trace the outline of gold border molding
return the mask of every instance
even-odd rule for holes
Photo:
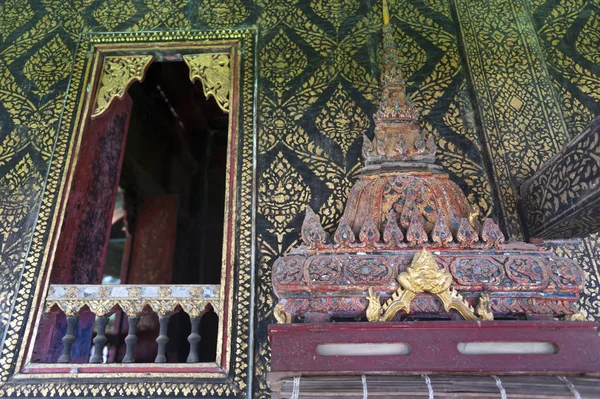
[[[153,55],[128,55],[126,56],[107,56],[104,58],[101,75],[96,93],[94,106],[92,116],[94,118],[99,116],[107,110],[114,99],[118,98],[122,98],[130,84],[134,81],[142,81],[148,67],[153,59]]]
[[[193,82],[200,80],[202,84],[204,95],[208,98],[212,95],[219,106],[224,112],[229,113],[229,99],[231,86],[230,79],[230,56],[226,53],[221,53],[215,54],[206,53],[202,54],[196,54],[184,55],[183,58],[190,71],[189,79]]]
[[[410,267],[398,276],[399,287],[382,306],[378,295],[374,293],[372,287],[369,288],[368,305],[366,313],[367,319],[371,322],[392,320],[396,313],[401,310],[410,313],[410,305],[414,298],[419,294],[424,292],[431,293],[441,300],[445,310],[455,309],[467,320],[479,320],[473,308],[451,287],[453,280],[452,276],[447,270],[439,268],[434,257],[424,249],[415,255]],[[481,311],[481,319],[488,320],[494,318],[491,313]]]

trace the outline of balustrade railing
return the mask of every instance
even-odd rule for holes
[[[107,341],[106,328],[110,315],[121,310],[128,318],[128,333],[124,340],[126,347],[122,363],[134,363],[134,348],[137,341],[136,327],[143,312],[151,311],[157,314],[159,322],[159,332],[156,341],[158,348],[155,360],[156,364],[167,362],[166,347],[169,340],[167,333],[170,316],[177,312],[184,312],[190,316],[191,332],[187,339],[190,346],[187,362],[199,362],[198,345],[201,339],[199,332],[200,321],[210,305],[218,315],[220,307],[219,285],[51,285],[46,300],[46,312],[50,313],[57,310],[64,312],[67,320],[67,328],[62,340],[63,345],[62,354],[58,359],[58,363],[71,363],[71,349],[76,339],[75,334],[80,312],[91,311],[95,316],[96,336],[92,339],[93,348],[92,355],[89,359],[89,363],[103,363],[103,351]]]

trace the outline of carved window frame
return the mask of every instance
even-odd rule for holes
[[[247,389],[252,375],[249,362],[252,357],[251,327],[253,316],[253,286],[255,238],[255,157],[256,141],[254,103],[256,96],[255,58],[256,32],[252,29],[209,32],[176,32],[92,33],[82,36],[75,58],[71,77],[38,218],[21,283],[17,295],[0,362],[0,394],[34,396],[95,396],[98,390],[106,390],[112,396],[175,395],[222,395],[239,394]],[[85,122],[92,111],[95,90],[104,57],[122,54],[153,55],[157,61],[180,54],[196,54],[200,53],[226,53],[230,54],[231,84],[228,153],[226,219],[219,319],[219,337],[216,362],[209,367],[200,368],[193,364],[163,364],[158,368],[125,372],[118,367],[111,372],[111,365],[101,365],[90,371],[65,374],[29,363],[35,338],[36,325],[44,311],[44,302],[48,292],[50,270],[64,214]],[[11,352],[17,356],[5,356]]]

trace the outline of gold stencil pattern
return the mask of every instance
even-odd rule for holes
[[[0,40],[4,40],[14,31],[28,22],[33,16],[33,11],[31,6],[27,0],[5,0],[0,6],[0,15],[2,15],[2,22],[0,25]]]
[[[311,3],[311,7],[318,16],[330,22],[336,30],[339,30],[341,23],[356,13],[359,7],[359,3],[358,0],[313,0]]]
[[[31,156],[27,155],[17,163],[16,166],[0,179],[0,218],[4,224],[2,233],[6,239],[9,233],[14,233],[18,232],[19,223],[27,216],[38,199],[41,192],[41,175],[34,167]],[[2,244],[7,244],[4,239]]]
[[[288,85],[292,79],[301,74],[307,65],[307,60],[306,56],[300,49],[297,44],[292,42],[283,30],[280,30],[274,38],[265,46],[261,52],[262,75],[274,85],[279,96],[282,96],[284,91],[289,87]]]
[[[600,17],[596,12],[591,12],[588,20],[582,29],[580,34],[576,40],[576,48],[579,53],[589,61],[596,64],[600,63],[600,46],[597,44],[600,43]]]
[[[132,0],[108,0],[100,5],[92,14],[92,15],[97,22],[108,30],[112,30],[125,22],[135,15],[136,9],[131,1]]]
[[[31,56],[24,66],[23,71],[26,77],[33,82],[38,88],[37,92],[41,95],[46,94],[51,87],[59,81],[69,76],[69,72],[71,53],[62,40],[59,35],[55,35],[52,39]]]
[[[543,57],[535,39],[535,34],[524,4],[519,0],[500,1],[495,0],[485,5],[459,0],[457,4],[457,13],[470,72],[481,117],[489,153],[493,154],[491,162],[508,235],[518,238],[523,236],[516,208],[517,189],[516,184],[531,176],[543,162],[556,153],[567,140],[567,132],[559,105],[553,92],[552,82],[543,64]],[[482,18],[492,12],[496,18]]]
[[[264,215],[274,228],[268,230],[280,237],[284,234],[291,231],[288,226],[292,219],[302,212],[310,200],[311,196],[310,187],[305,183],[303,179],[294,169],[284,156],[282,152],[279,152],[271,164],[264,172],[258,188],[259,196],[259,212]]]
[[[135,24],[129,29],[135,31],[148,31],[161,28],[174,30],[179,29],[189,29],[191,24],[184,12],[187,6],[187,0],[143,0],[143,5],[147,8],[148,12]]]
[[[250,14],[248,9],[244,6],[240,0],[204,0],[198,7],[198,12],[200,19],[206,23],[210,27],[216,29],[230,28],[245,21]]]
[[[404,78],[408,80],[420,69],[424,66],[427,60],[427,52],[421,47],[417,43],[414,39],[407,35],[404,31],[397,27],[394,30],[394,38],[396,43],[398,43],[399,61],[402,66],[402,71]]]
[[[82,14],[87,7],[92,4],[93,0],[76,0],[72,1],[58,0],[41,0],[46,10],[49,14],[46,17],[50,19],[59,27],[70,36],[71,39],[76,40],[86,25],[85,21]],[[45,31],[37,31],[33,30],[28,32],[29,33],[45,34]],[[42,21],[44,17],[39,20]]]
[[[320,132],[334,141],[342,150],[345,156],[349,148],[358,138],[367,133],[371,123],[368,117],[365,113],[349,96],[340,83],[321,112],[317,117],[315,123]]]
[[[561,1],[552,11],[538,31],[541,46],[546,56],[548,67],[564,79],[577,87],[581,93],[592,98],[596,103],[600,101],[600,77],[588,67],[576,61],[576,57],[568,54],[567,49],[559,45],[560,41],[567,33],[570,27],[574,25],[579,17],[587,11],[588,2],[583,0]],[[597,17],[595,13],[591,13],[586,24],[575,41],[576,50],[581,54],[590,56],[590,48],[597,50],[597,43],[593,40],[599,34],[590,32],[590,27],[596,23]],[[592,50],[592,58],[594,50]]]

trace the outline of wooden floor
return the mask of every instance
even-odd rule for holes
[[[469,398],[532,399],[544,398],[585,399],[600,399],[600,377],[573,377],[543,376],[498,376],[498,381],[492,376],[430,375],[428,384],[425,376],[365,376],[365,385],[361,376],[300,377],[296,398],[375,398],[379,399],[388,398]],[[294,378],[286,378],[280,381],[272,383],[272,399],[293,398]]]

